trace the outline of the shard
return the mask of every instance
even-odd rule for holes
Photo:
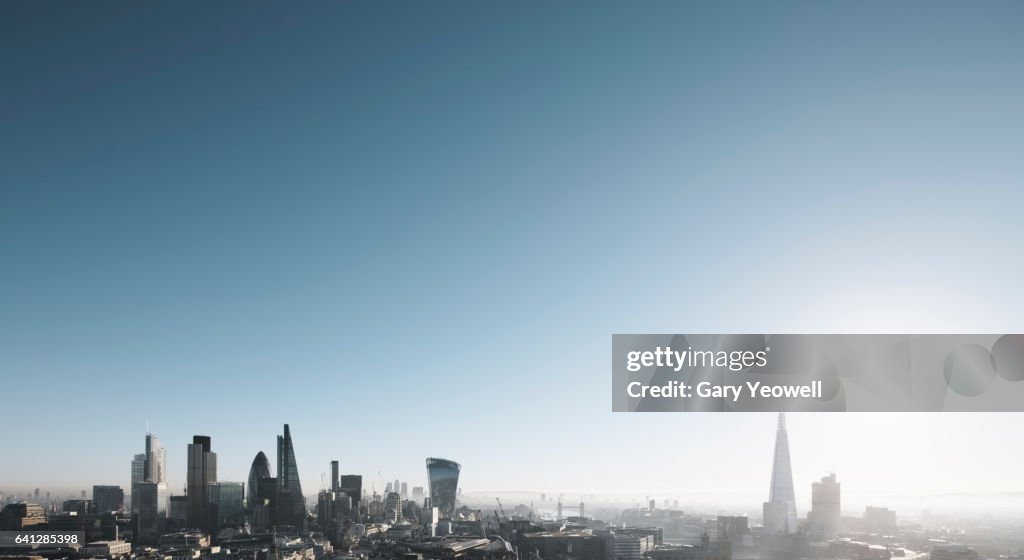
[[[797,532],[797,517],[787,432],[784,413],[780,413],[778,419],[769,496],[769,501],[763,504],[763,521],[765,534],[792,534]]]

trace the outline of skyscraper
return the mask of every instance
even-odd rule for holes
[[[362,497],[362,475],[342,475],[340,478],[340,490],[352,499],[352,508],[357,511]]]
[[[145,481],[145,468],[146,456],[144,453],[134,455],[131,465],[131,481],[132,485]]]
[[[213,521],[210,517],[210,513],[208,489],[209,483],[217,481],[216,466],[216,454],[211,451],[211,438],[207,436],[195,435],[193,439],[193,443],[188,445],[187,466],[187,496],[188,500],[187,523],[189,527],[209,531],[213,526]]]
[[[306,509],[305,504],[305,499],[302,493],[294,450],[289,425],[285,423],[283,435],[278,435],[277,446],[278,478],[279,488],[279,502],[275,509],[275,513],[280,523],[293,525],[300,531],[304,530]]]
[[[249,507],[253,507],[261,501],[258,496],[259,484],[259,480],[272,477],[269,460],[261,450],[255,457],[251,465],[248,477],[247,498]]]
[[[770,488],[769,501],[763,504],[763,517],[764,533],[769,534],[794,534],[797,530],[797,517],[787,432],[784,413],[779,413],[778,420]]]
[[[816,538],[825,539],[831,538],[838,532],[841,518],[841,506],[840,483],[837,482],[836,475],[833,473],[812,484],[812,508],[808,517],[811,535]]]
[[[436,458],[427,458],[426,460],[431,506],[438,508],[442,516],[450,519],[454,516],[459,475],[462,467],[457,463],[448,459]]]
[[[145,442],[144,469],[143,479],[148,482],[163,483],[167,482],[166,475],[166,451],[161,445],[159,439],[155,434],[147,433]]]

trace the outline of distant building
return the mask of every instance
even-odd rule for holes
[[[666,545],[654,548],[648,555],[649,560],[732,560],[731,546],[727,541],[715,544],[704,542],[702,546],[682,545]]]
[[[83,553],[89,557],[110,558],[115,558],[130,555],[131,551],[131,544],[127,542],[119,540],[112,540],[110,541],[97,541],[88,543],[83,549]]]
[[[811,536],[816,539],[825,540],[832,538],[839,531],[841,518],[841,496],[840,491],[841,485],[837,482],[836,475],[833,473],[812,484],[812,509],[808,516],[809,528]]]
[[[431,501],[431,505],[439,508],[442,517],[451,519],[454,515],[456,504],[456,497],[461,466],[457,463],[448,459],[436,458],[427,458],[426,463]]]
[[[403,519],[402,512],[402,499],[399,493],[394,491],[387,494],[384,503],[384,516],[386,521],[392,524],[399,522]]]
[[[717,516],[716,519],[708,521],[705,525],[705,530],[710,543],[714,543],[727,542],[739,544],[747,537],[751,534],[749,529],[748,518],[745,516]]]
[[[617,532],[612,532],[611,536],[613,543],[613,548],[614,560],[641,560],[648,552],[654,548],[655,544],[653,535],[628,534]]]
[[[93,495],[92,499],[95,504],[95,508],[98,513],[106,513],[124,510],[124,491],[120,486],[106,485],[93,485]]]
[[[209,484],[217,480],[217,455],[211,451],[211,440],[210,436],[195,435],[191,444],[187,448],[187,495],[188,499],[187,524],[192,529],[210,530],[214,523],[210,515],[208,488]]]
[[[0,513],[0,529],[7,530],[19,530],[39,525],[44,525],[47,521],[45,511],[41,505],[33,503],[20,502],[6,505]]]
[[[93,500],[75,499],[73,500],[64,500],[62,507],[62,511],[66,513],[74,513],[80,515],[96,514],[96,508]]]
[[[352,499],[352,506],[354,510],[358,510],[360,501],[362,500],[362,475],[342,475],[340,478],[340,490]]]
[[[412,487],[412,500],[418,504],[418,505],[423,506],[424,499],[425,497],[424,488],[420,486]]]
[[[871,532],[886,532],[895,531],[897,527],[896,514],[895,512],[886,508],[867,506],[864,515],[864,520],[867,530]]]
[[[979,560],[979,555],[975,550],[963,545],[942,545],[940,546],[935,546],[932,551],[930,556],[931,560]]]
[[[769,534],[794,534],[797,530],[797,513],[796,508],[787,432],[784,413],[779,413],[778,420],[770,488],[769,500],[763,504],[763,517],[764,533]]]
[[[610,539],[603,536],[595,535],[588,531],[561,531],[559,532],[542,532],[519,535],[517,541],[519,549],[520,558],[527,559],[539,556],[545,560],[555,560],[572,558],[583,559],[605,559],[611,556],[609,548]]]

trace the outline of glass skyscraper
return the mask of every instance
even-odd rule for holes
[[[450,519],[454,516],[459,475],[462,467],[457,463],[448,459],[436,458],[426,458],[426,464],[431,502],[431,506],[438,508],[442,517]]]
[[[216,454],[211,451],[211,437],[196,435],[193,439],[193,443],[188,445],[187,468],[187,523],[190,528],[205,530],[210,530],[214,520],[210,518],[210,512],[208,490],[209,483],[217,481],[217,471]]]
[[[147,433],[145,443],[144,470],[143,480],[150,482],[163,483],[167,482],[166,477],[166,451],[161,445],[159,439],[155,434]]]
[[[763,504],[763,517],[764,533],[769,534],[794,534],[797,530],[797,515],[788,441],[788,437],[784,413],[779,413],[774,453],[769,500]]]
[[[259,480],[272,477],[269,460],[261,450],[256,456],[252,462],[248,477],[247,500],[250,507],[254,506],[260,502],[258,496],[259,484]]]
[[[306,513],[305,500],[302,492],[289,425],[285,423],[283,435],[278,435],[277,446],[277,465],[279,489],[278,503],[275,507],[275,516],[280,523],[293,525],[300,530],[304,530]]]

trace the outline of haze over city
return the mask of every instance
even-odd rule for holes
[[[608,396],[610,335],[616,332],[1021,332],[1024,302],[1019,293],[1024,128],[1021,2],[897,4],[698,5],[689,3],[595,4],[587,7],[465,4],[455,11],[410,4],[399,14],[369,2],[295,6],[286,13],[205,5],[202,18],[167,4],[100,10],[86,3],[65,4],[59,12],[6,3],[0,21],[7,84],[2,105],[4,189],[0,213],[0,371],[4,380],[0,414],[14,429],[0,430],[0,448],[18,459],[0,462],[0,490],[42,487],[75,491],[103,483],[127,485],[128,463],[149,428],[165,442],[172,490],[184,485],[185,448],[195,433],[211,436],[224,479],[244,480],[256,451],[271,452],[282,423],[292,425],[301,478],[312,493],[332,458],[367,480],[424,480],[423,457],[443,455],[463,463],[463,490],[704,495],[759,505],[767,492],[774,419],[757,414],[612,414]],[[800,508],[806,510],[809,483],[834,470],[853,505],[886,496],[1024,492],[1019,414],[938,414],[797,414],[790,417],[793,474]]]

